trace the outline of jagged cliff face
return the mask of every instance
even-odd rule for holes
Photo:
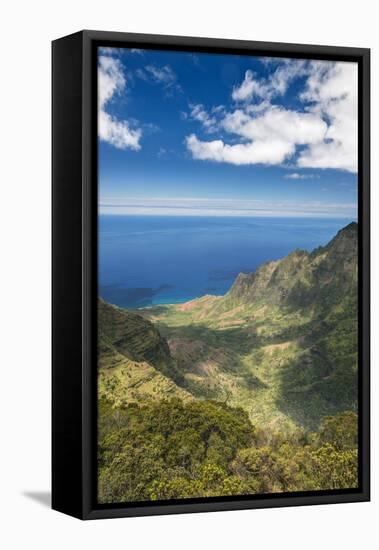
[[[185,401],[191,400],[191,395],[176,384],[183,380],[183,376],[178,370],[175,361],[172,357],[167,342],[152,323],[135,313],[109,304],[99,298],[98,305],[98,362],[99,372],[98,385],[99,397],[104,397],[115,405],[123,405],[133,402],[141,402],[177,397]]]
[[[99,340],[111,343],[117,350],[120,353],[132,360],[137,361],[146,361],[158,368],[162,365],[170,364],[172,360],[167,342],[160,334],[153,324],[136,313],[111,305],[99,298],[98,307],[98,316]]]
[[[242,480],[247,479],[246,494],[321,489],[356,487],[356,436],[358,372],[357,341],[357,225],[351,224],[336,235],[329,244],[310,253],[298,249],[279,261],[265,263],[255,273],[240,274],[226,296],[207,296],[182,304],[154,307],[134,312],[99,301],[98,389],[99,495],[104,502],[157,499],[158,488],[164,498],[174,498],[216,494],[213,471],[217,472],[219,494],[233,486],[241,495]],[[185,492],[193,485],[196,493]],[[268,463],[267,472],[259,466]],[[326,481],[319,481],[320,471]]]
[[[356,291],[357,279],[357,223],[352,223],[340,231],[328,245],[321,247],[310,253],[300,250],[296,250],[281,260],[265,263],[254,273],[246,274],[240,273],[229,291],[216,307],[229,305],[233,307],[254,302],[261,302],[292,307],[303,307],[313,306],[318,309],[336,303],[349,292]]]
[[[283,431],[298,425],[315,428],[325,415],[356,409],[357,403],[357,267],[358,253],[357,224],[353,223],[343,229],[326,245],[311,252],[296,250],[283,259],[264,264],[254,273],[239,275],[228,293],[224,297],[208,296],[183,304],[147,309],[142,315],[99,301],[99,393],[116,403],[141,402],[175,396],[185,400],[196,398],[216,399],[247,410],[253,422]]]
[[[327,245],[310,252],[296,250],[281,260],[265,263],[253,273],[239,275],[226,296],[206,296],[188,303],[162,308],[151,316],[160,326],[169,343],[172,355],[184,375],[190,390],[197,396],[227,399],[230,404],[245,408],[253,421],[263,425],[280,424],[282,431],[288,422],[315,428],[323,416],[347,410],[355,410],[357,403],[357,294],[358,228],[355,222],[342,229]]]

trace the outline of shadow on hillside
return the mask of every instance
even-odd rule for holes
[[[203,341],[207,344],[217,348],[229,349],[239,353],[247,353],[257,344],[258,340],[257,336],[252,332],[240,327],[223,329],[210,328],[205,325],[190,325],[168,326],[161,322],[155,323],[155,325],[163,336],[168,339],[173,338],[184,338],[190,340],[198,340]]]
[[[276,406],[297,424],[308,430],[317,430],[324,416],[331,416],[346,410],[353,410],[357,398],[354,389],[358,386],[353,364],[345,364],[342,371],[323,353],[314,347],[307,353],[290,363],[281,370],[278,395]]]

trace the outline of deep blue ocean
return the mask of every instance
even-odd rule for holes
[[[121,306],[135,308],[158,304],[183,302],[207,294],[221,295],[227,292],[239,272],[252,272],[263,262],[280,258],[297,248],[309,251],[328,242],[340,229],[352,221],[351,219],[282,218],[182,217],[99,215],[99,293],[106,301]]]

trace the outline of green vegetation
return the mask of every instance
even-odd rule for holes
[[[99,353],[98,366],[98,396],[107,400],[115,406],[119,406],[134,402],[143,402],[151,400],[159,400],[165,397],[178,397],[184,401],[192,399],[192,395],[176,384],[175,380],[185,381],[183,377],[178,371],[175,362],[172,358],[167,342],[160,334],[153,324],[134,313],[109,305],[100,299],[98,310],[98,349]]]
[[[106,502],[345,488],[357,487],[357,224],[349,224],[328,245],[312,252],[296,251],[281,260],[264,264],[254,274],[240,274],[228,293],[222,297],[208,296],[183,304],[148,308],[132,312],[99,301],[99,501]]]
[[[179,398],[142,405],[135,404],[114,409],[104,400],[100,401],[99,423],[99,500],[104,503],[209,496],[249,494],[351,487],[357,486],[356,413],[348,413],[326,419],[318,432],[307,434],[300,430],[290,438],[285,438],[261,431],[252,426],[245,411],[212,401],[193,401],[185,404]]]

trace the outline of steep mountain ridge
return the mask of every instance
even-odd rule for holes
[[[358,228],[355,222],[340,230],[328,244],[311,252],[296,250],[283,259],[263,264],[254,273],[238,275],[229,292],[223,297],[209,296],[183,304],[149,309],[143,314],[149,316],[169,343],[171,352],[185,378],[185,384],[198,397],[212,397],[246,409],[252,420],[266,425],[274,423],[283,426],[283,422],[315,428],[325,415],[357,409],[357,289]]]
[[[136,313],[107,303],[100,298],[98,304],[98,316],[99,340],[110,344],[120,353],[126,357],[136,362],[144,361],[150,364],[163,374],[170,377],[175,381],[182,381],[182,376],[175,363],[171,355],[169,346],[165,338],[163,338],[155,326],[147,319]]]
[[[175,380],[183,380],[183,376],[177,369],[176,364],[170,353],[168,344],[151,322],[137,314],[117,307],[107,303],[99,298],[98,305],[98,341],[99,397],[104,397],[113,403],[117,405],[146,400],[157,400],[174,397],[187,401],[193,398],[188,392],[178,386]]]
[[[167,342],[161,336],[152,323],[133,312],[109,304],[100,298],[98,304],[98,318],[99,334],[100,338],[111,342],[119,352],[133,360],[144,360],[156,366],[172,360]]]
[[[358,225],[353,222],[339,231],[335,237],[325,246],[317,249],[310,253],[302,250],[296,250],[280,260],[265,263],[253,273],[245,274],[239,274],[228,293],[221,300],[215,304],[215,308],[220,309],[261,301],[266,303],[290,307],[306,307],[313,305],[318,309],[323,306],[325,301],[336,303],[357,284],[357,237]]]
[[[226,296],[204,296],[186,303],[129,311],[99,301],[98,414],[98,502],[118,502],[227,495],[260,494],[354,488],[358,486],[357,343],[357,225],[350,224],[325,246],[310,253],[297,250],[280,260],[266,263],[251,274],[240,274]]]

